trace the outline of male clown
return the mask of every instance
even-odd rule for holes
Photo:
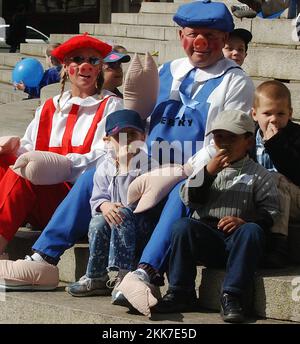
[[[182,27],[179,32],[180,40],[187,57],[164,64],[160,70],[160,90],[158,104],[151,116],[150,133],[148,139],[152,144],[152,154],[154,142],[164,140],[170,142],[180,141],[182,145],[187,141],[192,142],[192,155],[202,146],[207,147],[212,137],[204,135],[211,130],[211,124],[221,111],[232,109],[239,109],[249,113],[253,98],[253,85],[251,81],[237,64],[223,56],[222,50],[229,34],[234,28],[231,15],[223,3],[213,2],[206,0],[181,5],[174,17],[174,21]],[[148,315],[151,307],[157,302],[154,298],[147,297],[153,288],[162,284],[162,274],[166,266],[169,253],[171,236],[170,232],[171,226],[177,219],[187,215],[187,210],[179,198],[179,188],[182,183],[178,183],[173,189],[169,195],[158,223],[149,241],[144,250],[137,270],[132,273],[127,274],[121,283],[117,288],[137,310]],[[177,158],[173,161],[184,163],[190,156],[176,151],[177,143],[174,148]],[[199,164],[199,153],[189,160],[195,170]],[[194,76],[190,78],[194,71]]]
[[[171,157],[172,161],[179,163],[186,162],[202,145],[207,146],[211,137],[205,137],[205,133],[211,129],[211,123],[221,111],[231,109],[239,109],[249,113],[252,105],[254,87],[252,83],[239,66],[232,61],[224,58],[222,50],[228,37],[228,32],[232,31],[234,27],[232,17],[226,6],[222,3],[205,0],[190,3],[180,6],[174,17],[175,22],[181,26],[179,37],[187,57],[173,61],[162,66],[160,70],[160,88],[158,101],[155,109],[151,116],[148,145],[153,147],[153,143],[164,141],[171,143],[176,140],[180,142],[182,148],[185,141],[189,141],[191,147],[185,155],[182,150],[176,151]],[[39,261],[43,261],[45,267],[50,264],[57,264],[63,252],[86,234],[91,216],[89,206],[94,170],[89,170],[82,175],[57,210],[49,223],[33,247],[35,254],[40,256]],[[157,277],[164,268],[170,244],[169,225],[185,214],[186,210],[183,206],[179,197],[177,185],[170,194],[167,200],[159,222],[146,248],[140,261],[142,265],[132,276],[136,275],[143,287],[144,283],[139,279],[144,277],[152,283],[157,283]],[[14,275],[7,276],[5,270],[0,266],[0,278],[19,277]],[[37,282],[27,281],[28,287]],[[26,269],[26,260],[23,267]]]

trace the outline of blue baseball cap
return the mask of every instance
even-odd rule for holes
[[[231,14],[225,4],[220,2],[213,2],[209,0],[204,0],[202,1],[196,1],[189,3],[181,5],[172,19],[180,26],[184,28],[185,27],[203,27],[212,29],[216,29],[225,32],[229,32],[233,31],[234,27],[233,19]]]
[[[143,133],[145,132],[145,127],[142,121],[140,116],[137,112],[133,110],[123,109],[124,110],[120,110],[113,112],[106,117],[105,131],[107,136],[114,135],[118,134],[122,129],[127,128],[133,128]]]
[[[113,51],[107,55],[103,60],[104,63],[109,63],[116,62],[118,61],[122,63],[126,63],[130,61],[131,59],[131,57],[129,55],[120,53]]]

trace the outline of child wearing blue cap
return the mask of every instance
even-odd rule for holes
[[[124,75],[122,65],[123,63],[127,63],[132,59],[127,53],[126,49],[122,46],[118,45],[114,45],[112,51],[104,60],[103,69],[104,77],[104,81],[103,88],[116,94],[118,97],[123,98],[122,94],[118,88],[123,84],[123,79]]]
[[[92,216],[88,233],[90,254],[86,274],[78,281],[65,288],[72,296],[110,295],[108,271],[118,271],[117,279],[121,279],[127,272],[135,267],[136,256],[144,247],[154,226],[155,216],[148,215],[151,211],[140,214],[133,214],[134,205],[127,205],[127,190],[132,181],[138,176],[147,171],[148,167],[148,155],[141,149],[145,139],[145,129],[139,114],[132,110],[121,110],[111,113],[107,118],[105,127],[106,135],[104,139],[108,146],[109,150],[104,160],[98,165],[94,177],[94,184],[91,201]]]

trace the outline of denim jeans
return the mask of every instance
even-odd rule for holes
[[[223,284],[223,291],[241,294],[247,289],[248,284],[252,282],[254,275],[264,251],[265,241],[265,235],[263,229],[255,223],[246,223],[242,225],[235,231],[229,235],[198,220],[190,218],[182,218],[176,222],[172,227],[172,237],[171,252],[169,266],[169,277],[170,289],[191,291],[195,288],[196,266],[200,263],[208,267],[226,267],[226,272]]]
[[[149,212],[138,214],[134,214],[132,210],[128,208],[122,208],[121,212],[125,217],[121,225],[115,226],[110,226],[102,215],[98,215],[93,217],[90,223],[88,233],[90,254],[87,267],[86,275],[90,278],[98,278],[104,276],[108,271],[121,269],[128,270],[134,270],[137,264],[137,260],[140,254],[147,242],[151,234],[156,223],[155,216]]]

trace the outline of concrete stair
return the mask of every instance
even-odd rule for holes
[[[297,286],[300,286],[300,266],[295,264],[300,262],[300,232],[299,227],[291,227],[289,240],[291,265],[283,269],[259,270],[254,285],[254,319],[261,317],[286,321],[300,322],[300,289],[297,293]],[[224,270],[209,269],[204,267],[198,267],[198,272],[196,282],[196,286],[199,297],[199,303],[202,308],[217,312],[219,311],[219,294],[224,276]],[[66,250],[58,264],[60,276],[60,280],[67,284],[75,281],[85,274],[89,253],[87,241],[83,241]],[[40,234],[40,231],[33,231],[26,228],[21,228],[17,233],[7,250],[11,260],[23,259],[26,254],[30,254],[32,246]],[[68,294],[59,293],[63,290],[59,289],[54,293],[55,297],[59,295],[63,303],[68,302]],[[167,287],[167,283],[162,289],[162,294],[166,293]],[[22,294],[12,293],[21,298],[23,298]]]
[[[33,99],[31,100],[23,100],[15,102],[0,105],[0,136],[15,135],[21,137],[24,135],[25,129],[33,118],[35,113],[35,109],[39,106],[40,100],[38,99]]]
[[[218,312],[214,312],[200,308],[199,311],[193,313],[163,314],[155,314],[149,319],[146,317],[129,312],[127,308],[111,305],[110,297],[95,297],[75,298],[67,294],[64,290],[64,283],[57,290],[49,292],[14,292],[0,293],[0,300],[0,323],[3,324],[100,324],[130,324],[132,325],[147,324],[147,328],[159,324],[176,324],[181,326],[195,324],[223,324]],[[290,322],[271,319],[263,319],[256,317],[248,319],[248,323],[263,324],[290,324]]]

